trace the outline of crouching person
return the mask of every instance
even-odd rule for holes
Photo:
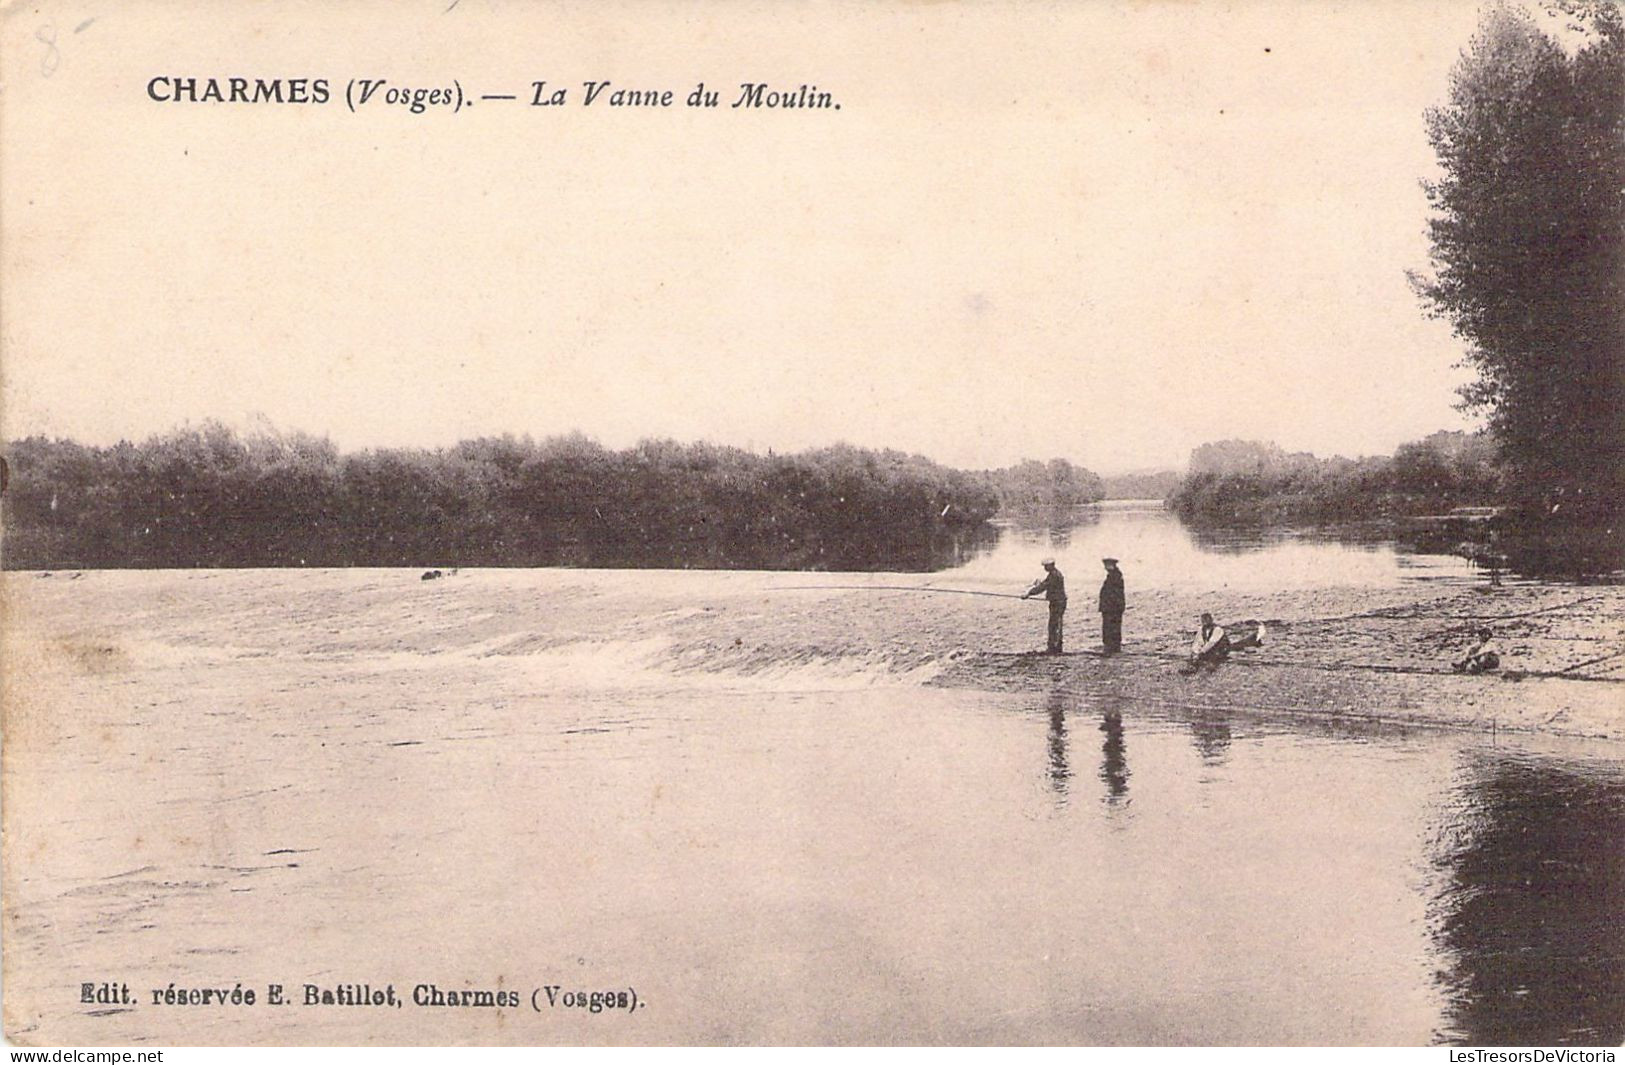
[[[1472,674],[1479,674],[1497,670],[1501,663],[1499,649],[1493,638],[1492,631],[1486,628],[1478,630],[1477,641],[1468,651],[1465,656],[1453,663],[1454,671]]]

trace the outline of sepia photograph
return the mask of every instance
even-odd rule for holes
[[[0,1010],[9,1047],[973,1046],[1618,1048],[1625,1037],[1625,11],[1619,0],[1378,0],[1357,4],[1232,0],[812,0],[43,1],[0,6]]]

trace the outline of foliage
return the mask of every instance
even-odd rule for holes
[[[1193,474],[1211,474],[1223,476],[1242,475],[1258,478],[1275,478],[1316,467],[1318,460],[1309,453],[1287,453],[1275,443],[1238,440],[1226,440],[1202,445],[1191,452],[1188,469]]]
[[[471,440],[440,450],[380,449],[342,456],[327,439],[265,433],[243,438],[216,423],[105,449],[34,436],[10,445],[11,482],[4,498],[5,567],[16,569],[79,567],[543,565],[924,570],[964,538],[985,535],[998,498],[980,478],[914,456],[839,446],[789,456],[763,455],[713,445],[650,441],[616,453],[578,435],[535,441],[509,436]]]
[[[1164,499],[1176,488],[1182,476],[1174,470],[1157,470],[1153,471],[1139,471],[1109,476],[1104,479],[1106,499]]]
[[[1238,523],[1345,521],[1437,513],[1459,506],[1494,503],[1503,497],[1504,486],[1494,443],[1482,433],[1442,432],[1400,447],[1393,457],[1319,459],[1308,453],[1287,453],[1272,443],[1229,441],[1205,445],[1192,453],[1191,471],[1169,497],[1169,506],[1188,521],[1211,524]]]
[[[1413,281],[1431,312],[1452,322],[1478,378],[1463,390],[1464,407],[1486,411],[1514,475],[1512,487],[1531,513],[1567,508],[1563,520],[1615,515],[1625,494],[1625,19],[1618,4],[1604,0],[1573,0],[1553,6],[1566,23],[1562,42],[1528,13],[1504,6],[1491,7],[1452,76],[1449,103],[1427,113],[1427,127],[1443,176],[1425,187],[1435,213],[1429,224],[1434,274]]]
[[[983,475],[987,483],[996,491],[1003,510],[1024,510],[1062,508],[1098,502],[1105,496],[1104,481],[1092,471],[1076,466],[1064,459],[1057,458],[1044,462],[1028,460],[1013,466],[987,472]]]

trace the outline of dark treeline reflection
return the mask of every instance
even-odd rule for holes
[[[584,437],[476,439],[438,450],[392,449],[341,455],[329,441],[300,434],[240,435],[213,424],[106,448],[35,437],[8,446],[10,483],[4,497],[6,568],[468,565],[925,570],[956,564],[998,536],[986,522],[999,506],[994,475],[951,470],[918,456],[837,446],[790,455],[762,455],[727,447],[650,440],[625,451],[609,450]]]
[[[1098,507],[1086,504],[1014,505],[1007,502],[1000,505],[999,517],[1026,542],[1052,551],[1064,551],[1071,545],[1074,534],[1098,524],[1102,520]]]
[[[1219,554],[1242,555],[1262,552],[1288,541],[1302,540],[1364,546],[1373,551],[1387,545],[1412,554],[1456,555],[1470,559],[1481,567],[1559,579],[1582,579],[1625,569],[1625,526],[1581,519],[1571,522],[1526,520],[1522,514],[1510,510],[1487,521],[1482,515],[1403,516],[1312,525],[1237,523],[1201,524],[1205,519],[1178,515],[1182,526],[1199,548]]]
[[[1444,835],[1452,842],[1440,859],[1448,878],[1436,911],[1435,937],[1452,965],[1442,976],[1449,993],[1444,1040],[1471,1045],[1619,1045],[1625,1038],[1625,779],[1589,779],[1561,766],[1537,761],[1516,761],[1488,753],[1471,767]]]

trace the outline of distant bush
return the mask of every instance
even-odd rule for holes
[[[1105,497],[1114,500],[1134,499],[1138,500],[1165,499],[1179,484],[1182,475],[1172,470],[1128,473],[1105,477],[1104,482]]]
[[[1442,432],[1400,447],[1392,457],[1319,459],[1308,453],[1287,453],[1274,444],[1232,440],[1204,446],[1193,452],[1189,472],[1170,495],[1167,503],[1183,518],[1196,523],[1266,523],[1347,521],[1440,513],[1458,506],[1495,504],[1503,498],[1505,486],[1492,441],[1479,434]]]
[[[1014,511],[1068,507],[1098,502],[1105,497],[1104,481],[1092,471],[1074,465],[1066,460],[1057,458],[1046,462],[1026,461],[1013,466],[984,473],[982,478],[997,494],[1001,509]]]
[[[998,510],[998,494],[982,478],[909,455],[838,446],[791,455],[766,455],[705,444],[647,441],[625,451],[611,451],[584,437],[474,439],[439,450],[381,449],[342,456],[329,441],[299,434],[240,436],[224,426],[212,424],[103,448],[34,436],[9,445],[10,483],[3,500],[6,569],[95,567],[414,566],[628,566],[803,569],[927,569],[966,540],[990,535],[985,521]]]
[[[1192,455],[1192,469],[1166,501],[1201,540],[1235,526],[1249,527],[1370,522],[1363,534],[1396,541],[1415,551],[1459,554],[1528,575],[1573,578],[1593,577],[1625,569],[1625,532],[1616,500],[1559,483],[1548,488],[1511,482],[1514,476],[1500,459],[1494,439],[1482,434],[1441,432],[1398,448],[1393,456],[1352,460],[1286,453],[1272,444],[1236,441],[1205,445]],[[1341,535],[1360,535],[1360,530],[1342,529]]]

